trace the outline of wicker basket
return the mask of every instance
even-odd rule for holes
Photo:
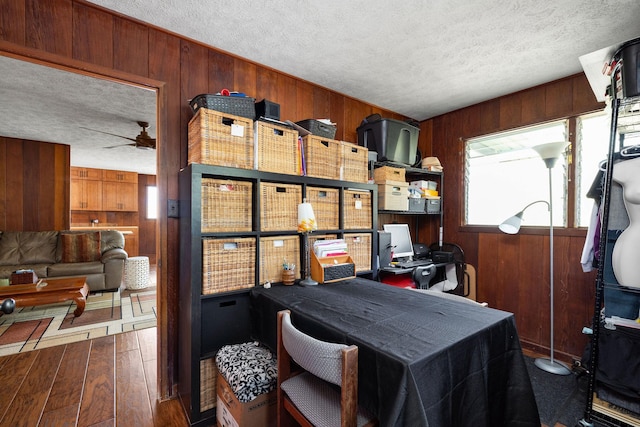
[[[344,190],[344,204],[343,208],[344,222],[344,229],[370,229],[372,226],[372,210],[371,191]]]
[[[339,189],[312,187],[306,187],[306,198],[307,202],[311,203],[315,215],[318,228],[326,230],[339,229]]]
[[[364,183],[368,183],[368,149],[348,142],[341,141],[341,179],[345,181]]]
[[[199,94],[190,101],[190,106],[195,114],[199,109],[204,108],[247,118],[254,120],[256,115],[255,110],[255,99],[250,97],[231,96],[227,96],[208,94]]]
[[[356,271],[358,272],[371,270],[371,233],[349,233],[351,234],[344,233],[344,239],[347,245],[349,255],[351,256],[355,264]]]
[[[298,206],[302,201],[302,187],[299,185],[261,182],[260,187],[260,225],[261,231],[297,231],[297,212]]]
[[[375,183],[381,183],[383,184],[387,181],[401,182],[405,182],[405,169],[401,168],[397,168],[386,166],[382,166],[374,170],[374,179]]]
[[[255,121],[255,128],[256,154],[256,169],[263,171],[280,173],[294,175],[300,175],[300,170],[298,144],[298,133],[297,131],[287,127],[261,121]]]
[[[212,110],[201,108],[189,122],[188,131],[188,163],[198,163],[249,169],[254,169],[254,150],[252,126],[252,120],[238,116],[223,113]]]
[[[237,181],[202,178],[202,188],[201,228],[202,232],[239,232],[252,230],[252,183],[247,181]]]
[[[324,138],[313,135],[308,135],[303,137],[304,155],[305,153],[306,176],[338,180],[340,179],[340,163],[341,148],[340,141]]]
[[[256,242],[255,238],[226,238],[222,239],[204,238],[202,242],[202,295],[255,287],[255,274]]]
[[[290,236],[284,236],[264,237],[260,239],[260,274],[259,283],[263,284],[268,281],[273,282],[282,282],[283,263],[296,264],[295,273],[295,278],[300,278],[300,271],[301,267],[300,260],[300,239],[299,235],[292,235]]]
[[[215,357],[205,359],[200,361],[200,408],[201,412],[211,409],[216,407],[217,398],[216,381],[218,374],[217,366],[215,361]]]

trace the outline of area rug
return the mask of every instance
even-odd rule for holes
[[[573,372],[569,375],[557,375],[546,372],[534,366],[534,359],[530,357],[525,357],[528,371],[537,403],[541,421],[542,427],[559,427],[563,426],[570,427],[576,426],[583,417],[586,405],[588,378],[586,374],[580,374]]]
[[[75,317],[73,312],[77,306],[72,301],[40,306],[18,308],[11,314],[0,315],[0,356],[18,353],[110,335],[157,326],[156,301],[156,286],[150,286],[144,289],[134,290],[121,289],[115,292],[92,293],[88,296],[85,309],[81,316]]]

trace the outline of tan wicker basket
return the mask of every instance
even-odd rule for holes
[[[349,255],[351,256],[355,264],[356,272],[367,271],[371,270],[371,233],[344,233],[344,239],[347,245]]]
[[[201,232],[239,232],[252,230],[252,183],[247,181],[238,181],[203,178],[201,189],[202,206],[201,211]]]
[[[345,181],[364,183],[368,183],[368,149],[349,142],[341,141],[341,179]]]
[[[340,141],[324,138],[314,135],[308,135],[303,138],[303,143],[305,156],[306,172],[307,176],[330,179],[340,180],[340,164],[341,148]]]
[[[344,229],[370,229],[372,226],[372,210],[371,191],[344,190],[344,204],[343,208],[344,222]]]
[[[260,187],[260,225],[261,231],[297,231],[297,212],[298,206],[302,201],[302,187],[299,185],[261,182]]]
[[[255,287],[255,274],[256,242],[255,238],[225,238],[221,239],[206,238],[202,239],[202,295]]]
[[[307,202],[311,203],[316,219],[316,223],[319,229],[329,230],[338,229],[339,227],[339,189],[312,187],[306,187],[306,198]]]
[[[290,128],[274,124],[261,121],[255,121],[256,158],[257,162],[256,169],[263,171],[294,175],[300,175],[298,140],[298,132]]]
[[[405,169],[386,166],[382,166],[374,170],[374,179],[375,183],[381,183],[383,184],[387,181],[401,182],[405,182]]]
[[[216,407],[217,398],[216,381],[218,374],[217,366],[215,361],[215,357],[205,359],[200,361],[200,408],[201,412],[211,409]]]
[[[292,235],[290,236],[282,236],[264,237],[260,239],[260,276],[259,283],[263,284],[268,281],[273,282],[282,282],[283,263],[295,264],[295,278],[300,278],[300,270],[302,266],[300,263],[300,235]]]
[[[203,108],[200,108],[190,121],[188,127],[188,163],[198,163],[247,169],[254,169],[253,121],[246,118]]]

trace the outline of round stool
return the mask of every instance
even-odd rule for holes
[[[125,260],[124,271],[124,284],[127,289],[143,289],[147,287],[149,283],[149,258],[144,256],[137,256],[135,257],[130,257]]]

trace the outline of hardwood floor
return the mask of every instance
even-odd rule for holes
[[[156,337],[156,327],[7,356],[0,358],[0,427],[67,426],[87,427],[128,426],[143,427],[188,426],[183,410],[178,400],[158,402],[156,380],[157,376]]]

